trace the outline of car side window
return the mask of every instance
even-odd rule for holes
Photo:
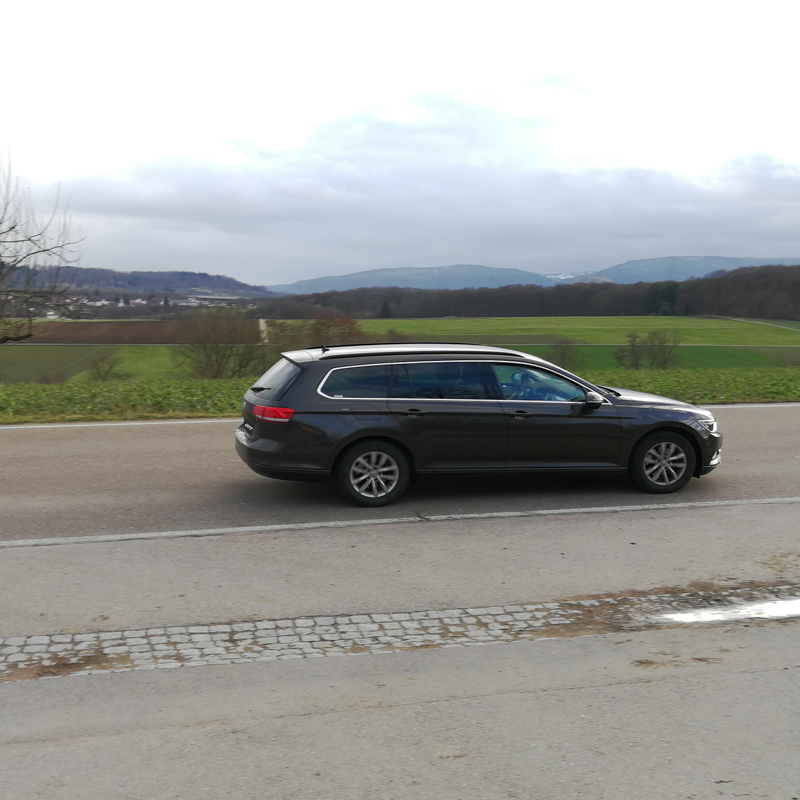
[[[320,387],[320,392],[327,396],[337,398],[386,398],[388,394],[391,371],[391,365],[372,365],[374,366],[351,367],[335,369],[330,372]]]
[[[494,399],[493,391],[481,364],[474,362],[420,362],[401,365],[396,368],[392,397],[411,397],[421,399]],[[399,370],[404,365],[404,371]]]
[[[510,400],[532,400],[562,402],[585,402],[586,396],[583,388],[555,374],[544,370],[526,366],[505,364],[493,364],[493,369],[500,385],[503,397]]]

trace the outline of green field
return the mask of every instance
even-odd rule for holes
[[[563,338],[582,344],[624,344],[628,333],[634,331],[645,334],[653,330],[678,331],[683,345],[800,346],[800,323],[796,323],[797,331],[785,327],[737,320],[684,317],[647,317],[567,317],[400,319],[360,320],[359,325],[369,333],[384,333],[389,327],[398,330],[416,340],[455,341],[467,340],[487,344],[527,344],[548,343]]]
[[[59,383],[69,379],[88,369],[96,358],[112,354],[121,348],[113,346],[53,346],[5,345],[0,348],[0,383],[41,382]]]
[[[168,380],[176,378],[176,367],[173,356],[173,347],[164,345],[129,345],[117,348],[121,356],[120,371],[132,377],[132,379],[149,381],[154,380]],[[76,376],[73,381],[87,380],[88,376],[84,373]]]
[[[558,362],[550,345],[564,339],[574,345],[575,368],[604,370],[617,368],[613,353],[625,343],[627,335],[634,331],[643,335],[654,330],[676,331],[680,336],[679,367],[685,369],[787,366],[800,366],[800,322],[795,329],[738,320],[650,316],[646,317],[580,317],[404,319],[360,321],[361,328],[377,338],[390,327],[418,341],[462,341],[515,348]]]
[[[728,346],[684,346],[678,348],[679,360],[677,367],[681,369],[703,370],[708,369],[768,367],[800,365],[800,348],[748,348]],[[614,356],[620,345],[574,345],[574,363],[566,366],[573,371],[590,370],[606,370],[618,368]],[[549,346],[531,346],[509,345],[514,349],[530,353],[555,363],[559,362],[559,355]]]
[[[88,370],[96,360],[105,356],[116,354],[120,356],[119,370],[135,380],[159,380],[175,378],[175,369],[170,346],[54,345],[6,345],[0,347],[0,383],[40,383],[83,382],[89,379]]]

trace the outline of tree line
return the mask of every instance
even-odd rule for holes
[[[428,290],[375,287],[268,299],[249,311],[249,316],[272,319],[316,319],[322,313],[359,318],[407,318],[468,317],[583,316],[705,315],[794,320],[800,319],[800,266],[783,266],[778,265],[739,269],[719,275],[679,282],[675,281],[629,284],[597,283],[567,284],[550,287],[527,285],[508,286],[494,289]]]

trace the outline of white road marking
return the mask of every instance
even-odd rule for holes
[[[114,427],[137,426],[168,425],[203,424],[212,423],[241,423],[241,417],[234,418],[212,418],[168,420],[125,421],[103,422],[85,422],[13,424],[9,425],[0,425],[0,430],[17,429],[42,429],[65,428],[96,427]]]
[[[191,538],[299,530],[311,530],[409,523],[421,523],[481,519],[523,518],[588,514],[677,510],[756,505],[791,504],[800,503],[800,497],[785,497],[741,500],[705,501],[577,508],[438,515],[425,516],[420,514],[406,517],[332,521],[319,521],[303,523],[280,523],[269,525],[113,534],[71,537],[0,541],[0,549],[11,548],[69,545],[164,539]]]

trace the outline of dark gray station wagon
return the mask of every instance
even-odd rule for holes
[[[682,488],[691,478],[707,474],[720,463],[722,438],[712,413],[689,404],[649,394],[597,386],[542,359],[512,350],[471,345],[419,343],[339,346],[288,352],[243,396],[243,422],[236,432],[236,450],[244,462],[259,475],[290,480],[335,480],[342,492],[360,506],[384,506],[401,496],[411,479],[428,474],[460,474],[585,471],[626,473],[643,491],[666,494]]]

